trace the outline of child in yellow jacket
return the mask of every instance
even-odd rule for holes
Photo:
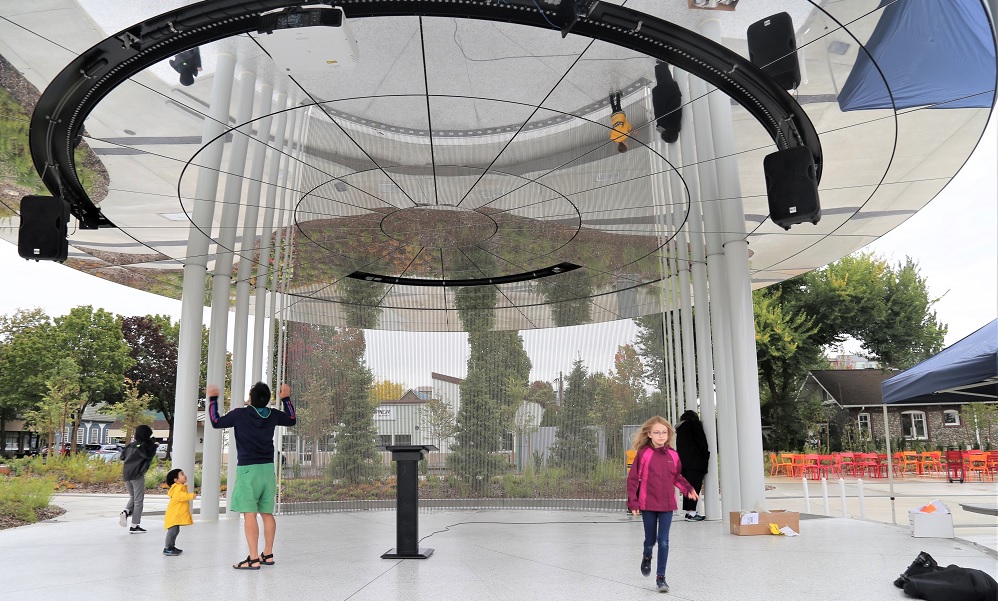
[[[189,492],[186,485],[187,477],[181,469],[173,469],[166,475],[166,482],[169,487],[168,493],[170,500],[165,515],[166,542],[163,554],[167,556],[177,556],[183,553],[181,549],[176,548],[175,543],[181,526],[192,525],[193,521],[191,510],[191,501],[196,498],[196,494]]]

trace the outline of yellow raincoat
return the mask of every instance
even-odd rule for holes
[[[632,129],[631,125],[622,111],[613,113],[611,117],[611,129],[609,134],[612,142],[616,143],[627,142]]]
[[[193,520],[190,507],[190,502],[195,498],[196,494],[188,492],[186,485],[176,482],[170,488],[168,492],[170,499],[165,515],[165,529],[169,529],[173,526],[178,526],[193,525]]]

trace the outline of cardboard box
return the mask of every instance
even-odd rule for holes
[[[731,512],[729,518],[731,533],[739,536],[760,535],[771,535],[769,524],[775,524],[779,527],[788,526],[796,532],[800,534],[799,513],[782,510],[773,510],[768,512],[759,512],[757,524],[742,524],[742,512]]]
[[[916,509],[909,510],[909,523],[912,536],[918,538],[936,537],[941,538],[954,538],[954,532],[952,514],[947,511],[943,512],[925,513]]]

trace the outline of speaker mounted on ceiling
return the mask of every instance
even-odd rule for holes
[[[773,79],[785,90],[796,89],[802,80],[792,19],[788,13],[782,12],[760,20],[750,25],[747,30],[747,41],[750,61]]]
[[[788,231],[792,225],[807,222],[817,224],[821,216],[814,159],[808,147],[801,146],[778,151],[766,156],[763,162],[770,215],[773,222]]]
[[[21,200],[20,223],[18,234],[18,250],[19,256],[26,259],[45,260],[64,262],[68,256],[67,226],[70,216],[70,204],[63,199],[43,196],[26,196]]]

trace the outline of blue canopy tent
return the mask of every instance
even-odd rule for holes
[[[838,104],[842,111],[877,109],[901,109],[929,106],[936,108],[989,108],[994,104],[996,75],[996,50],[989,17],[981,0],[898,0],[890,2],[883,0],[881,17],[865,46],[868,53],[860,50],[855,64],[838,96]]]
[[[883,404],[962,404],[979,401],[998,401],[998,318],[987,325],[923,362],[884,381],[882,385]]]

